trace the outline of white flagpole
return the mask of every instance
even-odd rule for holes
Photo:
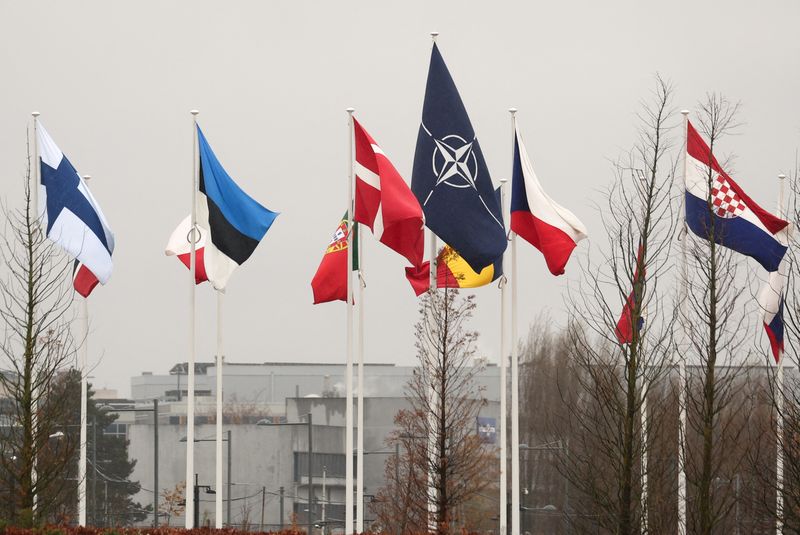
[[[198,157],[197,110],[191,110],[192,120],[193,153],[191,191],[190,270],[190,334],[187,376],[187,420],[185,494],[185,527],[190,530],[193,526],[194,514],[194,501],[190,497],[190,492],[193,492],[194,478],[194,425],[195,403],[195,336],[196,308],[195,284],[196,268],[196,240],[197,214],[196,199],[199,171]]]
[[[364,306],[364,295],[363,262],[362,251],[364,243],[362,239],[358,244],[358,337],[357,402],[357,413],[358,421],[357,426],[356,501],[356,533],[363,533],[364,529],[364,411]]]
[[[678,369],[679,383],[678,475],[678,535],[687,535],[687,516],[686,469],[685,450],[687,421],[686,388],[688,388],[686,366],[686,354],[679,355]],[[680,305],[684,323],[688,315],[688,258],[687,243],[689,238],[685,223],[685,184],[687,169],[688,127],[689,110],[682,110],[684,138],[683,153],[683,183],[681,187],[683,191],[683,214],[684,220],[681,244],[681,301]]]
[[[216,492],[215,499],[215,528],[220,530],[223,526],[223,482],[222,467],[223,463],[222,459],[223,415],[223,371],[224,367],[223,344],[223,308],[224,290],[217,290],[217,326],[216,387],[216,436],[215,443],[216,455],[215,462],[216,466],[215,481]]]
[[[776,484],[777,488],[776,497],[776,534],[781,535],[783,531],[783,521],[784,501],[783,497],[784,491],[784,456],[783,452],[784,438],[784,360],[785,356],[782,351],[779,355],[778,366],[776,380],[777,397],[776,402],[777,406],[776,431]],[[777,217],[784,218],[784,207],[785,175],[781,174],[778,176],[779,182],[779,192],[777,212]]]
[[[429,402],[432,409],[428,416],[429,420],[429,433],[427,439],[428,483],[428,529],[431,534],[437,531],[436,519],[437,505],[437,490],[435,486],[436,483],[431,462],[433,458],[433,452],[436,448],[436,415],[433,409],[437,407],[436,394],[431,384],[429,387]],[[437,255],[437,237],[433,231],[429,229],[430,245],[430,291],[435,293],[437,289],[437,274],[438,270]],[[440,33],[435,31],[430,33],[434,45],[439,34]],[[430,374],[432,370],[424,370],[424,373]],[[434,301],[430,304],[434,305]]]
[[[512,266],[511,301],[511,396],[512,400],[511,413],[511,475],[512,479],[511,486],[512,496],[511,494],[512,535],[520,535],[520,479],[519,456],[519,380],[518,357],[518,316],[517,312],[518,284],[516,233],[511,232],[511,262]],[[510,108],[512,128],[512,140],[516,140],[516,108]]]
[[[354,160],[353,149],[354,141],[353,108],[347,108],[348,118],[348,162],[347,185],[347,220],[348,230],[347,239],[348,243],[347,256],[347,314],[346,371],[346,419],[345,442],[346,467],[345,496],[345,535],[353,534],[353,489],[353,429],[354,425],[353,418],[353,290],[352,286],[353,250],[353,233],[355,226],[352,221],[353,213],[353,174]],[[309,504],[310,511],[313,504]]]
[[[82,298],[80,302],[83,337],[80,354],[81,394],[80,433],[78,479],[78,492],[79,526],[83,527],[87,526],[87,483],[86,479],[87,473],[87,415],[88,393],[87,379],[88,367],[88,338],[89,334],[88,307],[88,299]]]
[[[31,113],[33,117],[34,161],[34,182],[30,188],[31,201],[33,214],[37,227],[40,223],[38,200],[39,187],[41,182],[40,175],[40,167],[37,130],[38,126],[38,118],[40,114],[37,110]],[[37,484],[38,480],[37,463],[37,455],[33,456],[31,470],[31,478],[33,490],[32,509],[35,514],[38,506],[38,493]],[[32,426],[34,437],[37,435],[38,421],[37,415],[38,407],[38,390],[34,387],[32,394],[33,399],[32,404]],[[36,374],[36,368],[32,372]],[[36,383],[36,379],[34,375],[34,383]]]
[[[499,498],[499,535],[507,535],[507,504],[508,498],[507,493],[508,489],[507,478],[507,362],[506,330],[507,288],[507,279],[505,273],[501,277],[501,305],[500,318],[501,322],[499,367],[500,371],[500,416],[499,421],[500,449]],[[507,179],[501,179],[501,213],[505,217],[506,191]],[[510,221],[510,218],[505,220]]]

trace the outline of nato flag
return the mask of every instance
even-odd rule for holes
[[[499,203],[494,194],[494,187],[472,126],[462,101],[436,44],[433,45],[421,123],[416,147],[411,186],[413,192],[422,206],[427,226],[440,238],[458,252],[476,273],[494,263],[504,252],[507,242]]]

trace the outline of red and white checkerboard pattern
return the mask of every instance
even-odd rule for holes
[[[717,174],[711,188],[711,200],[715,213],[719,216],[725,218],[731,218],[739,216],[745,210],[746,206],[739,196],[731,189],[729,183],[721,176]]]

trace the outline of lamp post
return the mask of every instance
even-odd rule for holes
[[[229,428],[226,432],[226,438],[221,439],[224,442],[228,442],[227,461],[226,495],[225,499],[226,503],[226,523],[229,528],[231,525],[231,491],[232,487],[231,476],[232,458],[231,435],[231,431]],[[202,442],[215,442],[216,438],[204,438],[200,439],[196,438],[194,440],[195,443]],[[181,442],[186,442],[187,438],[185,436],[179,440]]]
[[[308,524],[310,533],[314,524],[313,501],[313,480],[312,459],[313,455],[312,436],[313,420],[310,411],[306,416],[306,422],[292,422],[274,423],[268,420],[261,420],[255,425],[262,426],[307,426],[308,438],[308,452],[307,467],[308,489],[307,499],[308,501]],[[283,522],[283,518],[281,518],[281,523]]]
[[[194,510],[193,525],[194,529],[199,527],[199,499],[200,489],[204,489],[207,494],[216,494],[216,491],[208,485],[199,485],[198,480],[198,475],[199,474],[195,473],[195,479],[193,487],[193,494]]]
[[[154,455],[153,462],[154,466],[153,477],[153,523],[154,527],[158,527],[159,523],[158,491],[159,487],[158,478],[159,467],[158,460],[158,429],[159,425],[158,418],[159,412],[158,403],[158,399],[152,399],[153,404],[152,408],[141,408],[137,407],[131,408],[115,408],[109,405],[104,405],[98,408],[107,412],[113,412],[117,413],[124,412],[153,412],[153,425]],[[96,462],[96,424],[93,431],[94,442],[93,451],[93,463]],[[95,466],[95,480],[92,491],[94,500],[96,497],[96,464]],[[92,420],[96,423],[96,419]]]
[[[563,445],[561,440],[545,443],[534,446],[530,446],[524,443],[520,443],[518,447],[520,451],[560,451],[564,449]],[[520,505],[520,513],[533,511],[540,512],[546,511],[552,514],[558,509],[552,505],[547,505],[541,508],[527,507],[522,502]],[[526,479],[527,486],[522,493],[526,496],[535,490],[534,485]],[[565,477],[565,501],[568,494],[566,485],[568,484]],[[526,457],[526,475],[528,472],[529,464]],[[520,515],[521,519],[525,525],[524,521],[527,515]],[[566,503],[563,508],[563,512],[566,516]],[[522,526],[522,532],[526,526]]]

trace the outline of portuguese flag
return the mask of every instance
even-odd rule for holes
[[[347,213],[345,212],[322,259],[315,275],[311,283],[314,299],[314,304],[317,304],[339,300],[347,302],[347,268],[348,228]],[[353,270],[358,270],[358,234],[356,225],[353,237]]]

